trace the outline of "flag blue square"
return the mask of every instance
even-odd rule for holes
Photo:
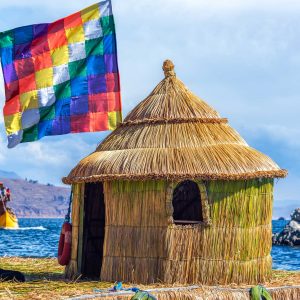
[[[14,40],[15,44],[24,44],[32,41],[33,39],[33,25],[28,25],[30,26],[19,27],[21,28],[16,28],[14,31]]]
[[[86,77],[77,77],[71,80],[71,94],[73,98],[73,96],[88,95],[88,81]]]
[[[106,72],[106,68],[104,56],[100,55],[93,55],[87,58],[87,74],[90,75],[94,75],[105,74]]]

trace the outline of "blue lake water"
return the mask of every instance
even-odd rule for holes
[[[57,257],[57,248],[62,222],[63,224],[63,219],[19,219],[20,230],[0,230],[0,256],[40,257]],[[280,246],[273,246],[272,252],[273,262],[273,269],[294,270],[300,270],[300,247]],[[273,221],[273,232],[280,232],[288,221]]]

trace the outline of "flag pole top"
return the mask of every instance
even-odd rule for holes
[[[172,61],[170,60],[165,60],[162,67],[163,70],[165,75],[165,78],[173,76],[176,76],[176,74],[174,70],[174,66],[175,67]]]

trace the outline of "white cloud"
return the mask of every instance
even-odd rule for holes
[[[229,117],[232,125],[241,130],[244,136],[255,142],[255,137],[259,136],[260,140],[266,139],[267,152],[273,153],[274,145],[281,147],[286,154],[287,160],[292,161],[300,149],[300,126],[298,114],[300,110],[299,91],[300,74],[299,70],[300,36],[300,0],[233,0],[229,1],[215,0],[150,0],[112,0],[116,20],[122,87],[124,112],[128,112],[133,106],[146,97],[163,76],[161,68],[163,59],[170,58],[174,60],[177,74],[193,91],[219,110],[222,116]],[[46,181],[58,182],[79,160],[93,150],[103,135],[99,134],[79,135],[46,138],[38,142],[21,145],[12,150],[6,149],[6,140],[0,141],[0,167],[19,172],[24,176]],[[13,0],[0,2],[1,18],[0,25],[3,30],[34,23],[50,22],[77,11],[96,2],[92,0],[64,1],[54,0],[50,1],[30,0],[26,1]],[[276,189],[276,199],[296,199],[300,193],[299,183],[300,171],[294,170],[288,178],[280,182]],[[0,98],[4,99],[3,86],[0,82]]]

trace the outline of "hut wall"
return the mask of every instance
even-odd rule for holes
[[[273,180],[268,178],[263,180],[235,181],[212,181],[207,184],[207,191],[210,207],[211,225],[179,226],[173,225],[168,227],[165,243],[166,247],[166,256],[163,262],[163,273],[162,281],[167,282],[217,284],[238,283],[258,283],[266,280],[271,276],[272,260],[270,255],[271,247],[271,228],[273,193]]]
[[[168,221],[166,211],[166,183],[162,181],[148,181],[142,182],[124,181],[104,182],[104,188],[106,207],[106,222],[105,233],[104,254],[101,275],[101,280],[108,281],[113,281],[118,280],[132,282],[143,282],[145,283],[157,281],[161,273],[160,267],[161,259],[165,256],[164,241],[168,225]]]
[[[106,206],[106,221],[104,255],[101,276],[101,280],[112,281],[118,280],[139,283],[164,282],[218,284],[233,283],[253,283],[262,282],[269,278],[271,270],[272,260],[270,255],[271,247],[271,222],[272,216],[273,182],[271,178],[261,180],[235,181],[212,181],[206,184],[210,219],[204,224],[181,226],[172,223],[172,212],[170,205],[172,195],[170,186],[174,187],[174,183],[163,181],[147,181],[143,182],[123,181],[106,182],[104,186]]]

